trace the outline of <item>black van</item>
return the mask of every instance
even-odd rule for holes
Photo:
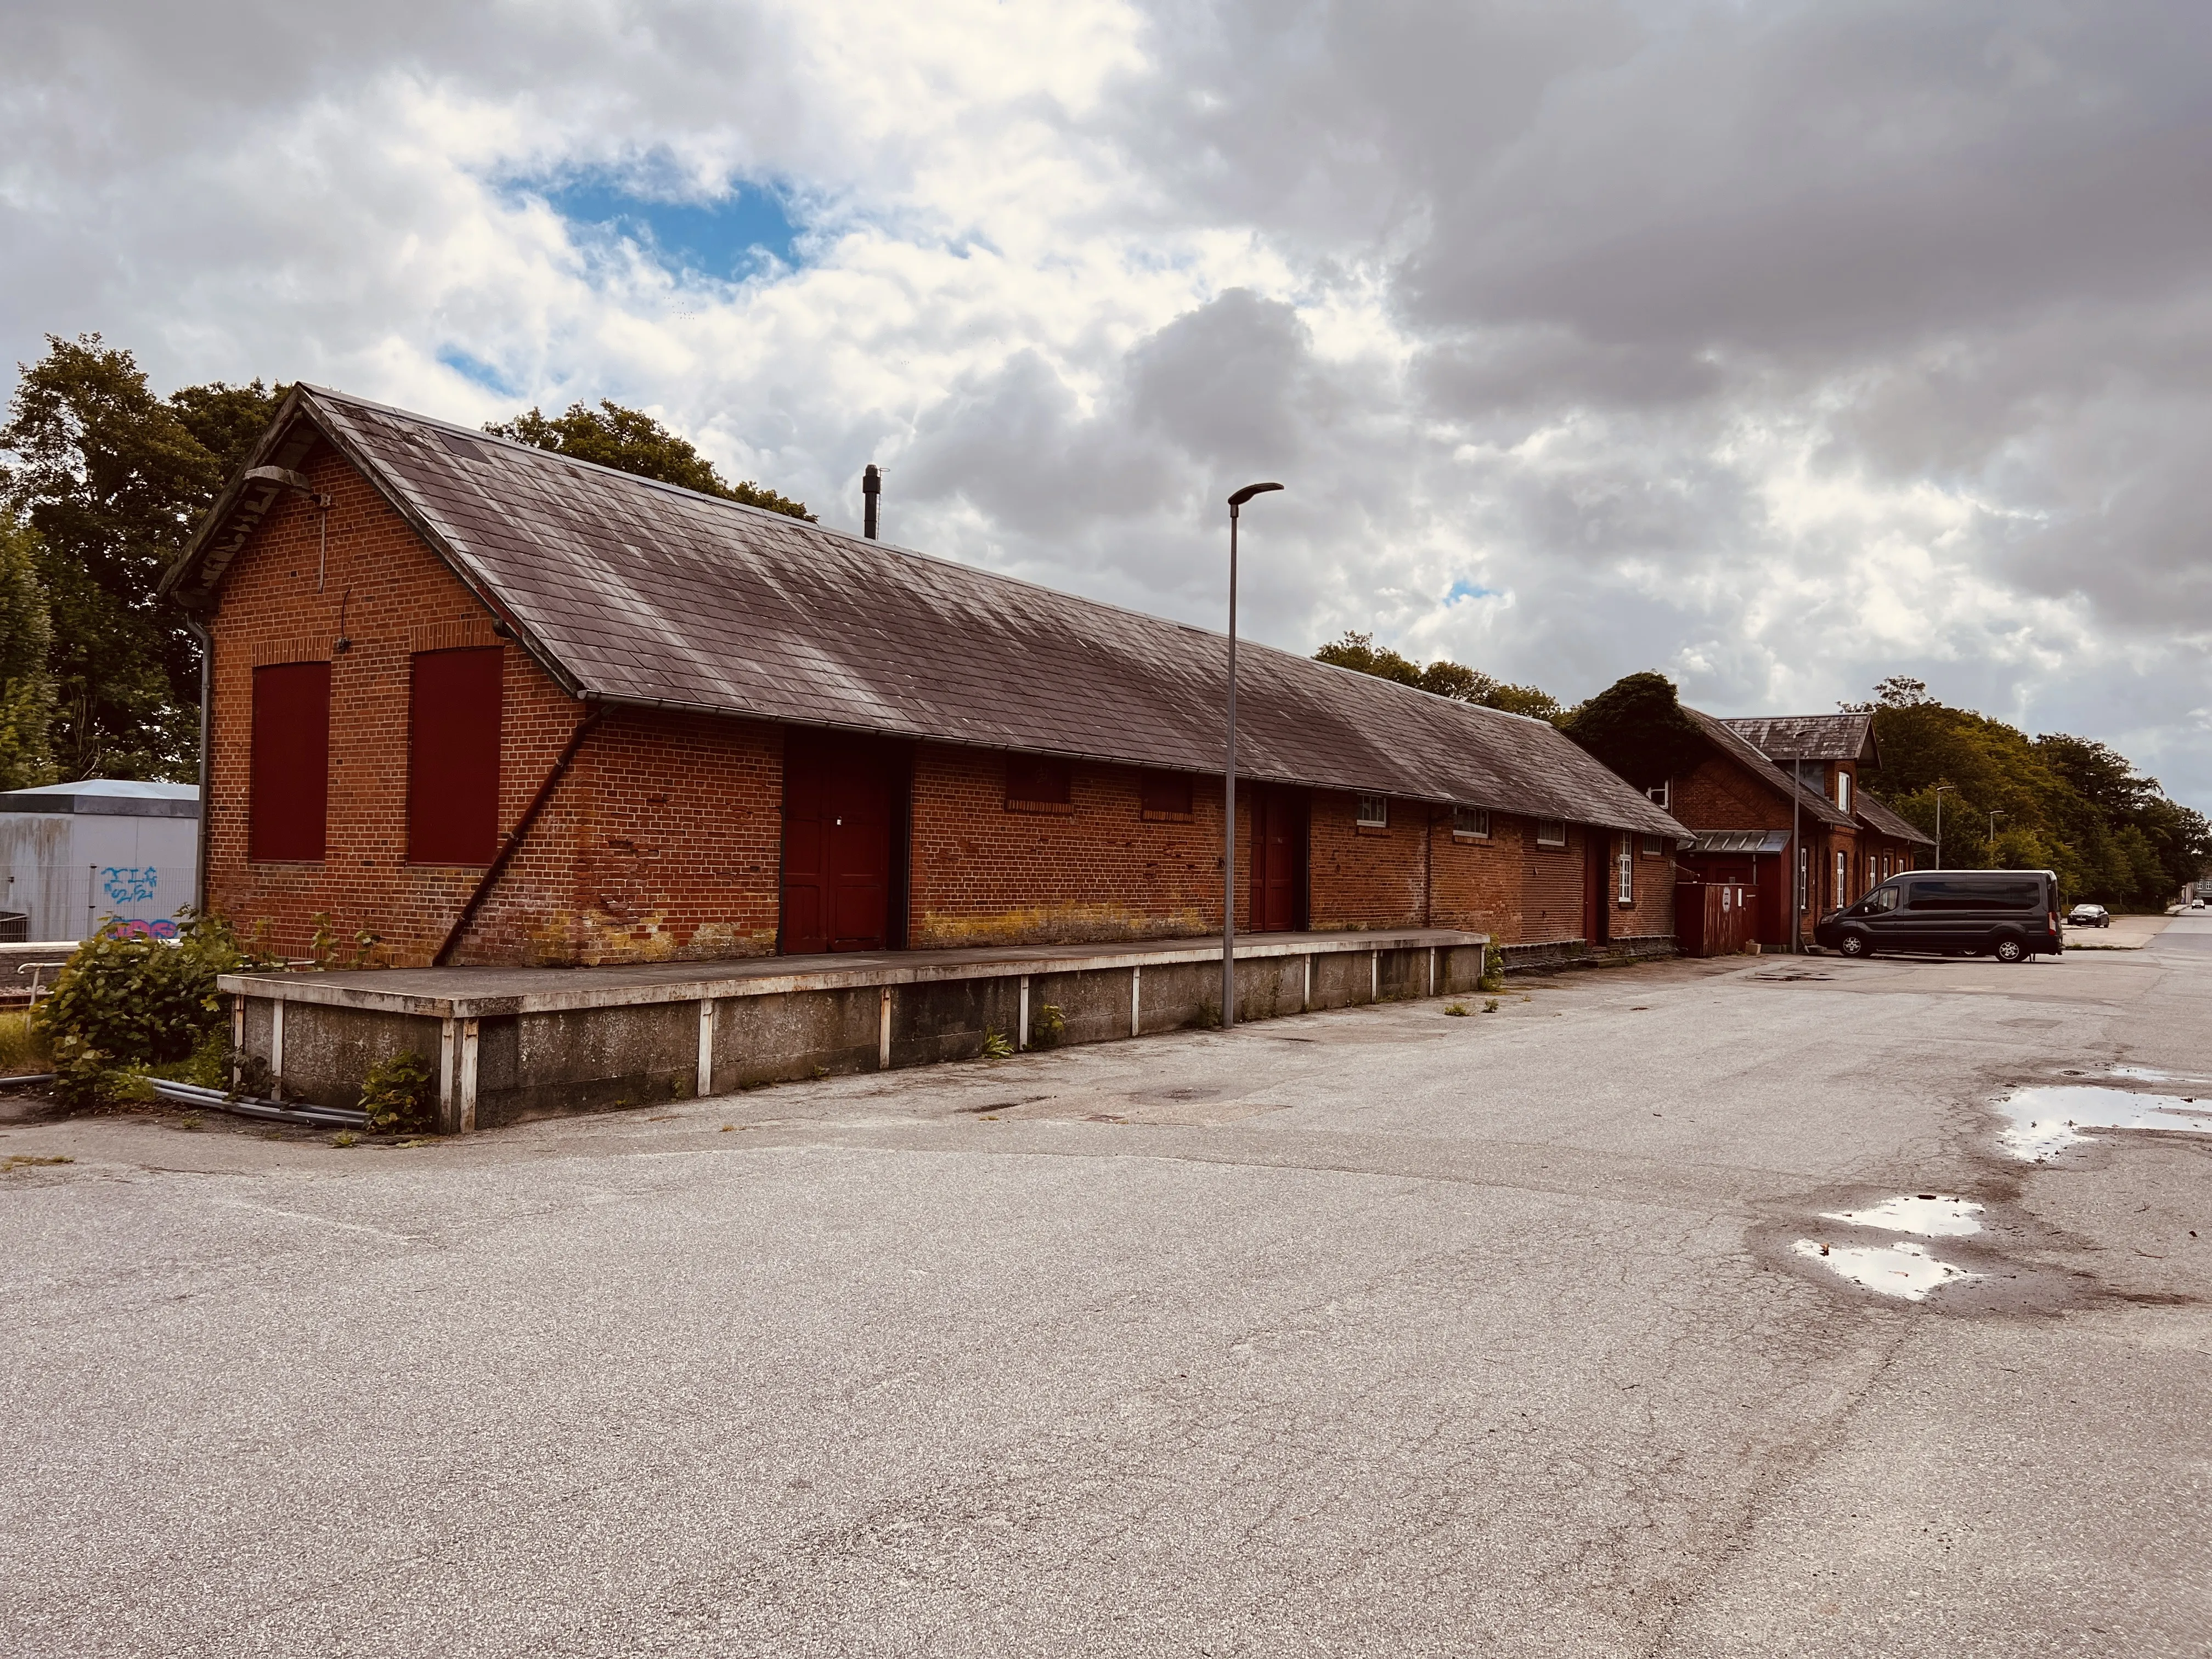
[[[1828,915],[1817,924],[1814,935],[1818,945],[1848,957],[1863,957],[1887,951],[1991,955],[2002,963],[2018,963],[2036,953],[2058,954],[2062,951],[2054,873],[2047,870],[1911,872],[1883,882],[1852,905]]]

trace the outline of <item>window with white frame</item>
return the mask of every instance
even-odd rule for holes
[[[1536,822],[1536,842],[1539,846],[1552,847],[1565,847],[1568,838],[1566,821],[1561,818],[1538,818]]]
[[[1650,787],[1645,791],[1647,797],[1663,810],[1670,809],[1671,780]]]
[[[1642,838],[1642,854],[1649,859],[1664,856],[1665,848],[1662,838],[1656,836],[1646,836]]]
[[[1386,828],[1389,821],[1389,805],[1387,798],[1380,795],[1364,794],[1357,797],[1356,813],[1356,824],[1363,828]]]
[[[1836,776],[1836,803],[1841,810],[1847,812],[1850,811],[1852,804],[1852,774],[1839,769]]]
[[[1848,864],[1846,853],[1838,850],[1834,855],[1834,874],[1833,908],[1841,908],[1847,901]]]
[[[1453,812],[1452,830],[1455,837],[1467,839],[1486,839],[1492,835],[1489,810],[1467,806],[1455,806]]]
[[[1620,904],[1627,905],[1633,902],[1633,873],[1632,838],[1625,833],[1615,838],[1618,849],[1616,862],[1618,874],[1617,896]]]

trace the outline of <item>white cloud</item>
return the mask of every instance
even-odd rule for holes
[[[2212,450],[2212,232],[2198,208],[2212,26],[2188,8],[2139,12],[1980,0],[1939,9],[1504,0],[1096,4],[394,3],[345,14],[234,3],[10,9],[0,94],[0,321],[15,357],[35,356],[40,332],[98,329],[137,349],[158,380],[302,376],[469,421],[600,394],[653,408],[725,465],[853,520],[862,463],[888,466],[887,530],[900,540],[1124,602],[1210,622],[1218,611],[1224,493],[1263,473],[1291,485],[1252,510],[1247,615],[1261,636],[1302,650],[1350,626],[1576,696],[1650,665],[1720,713],[1819,709],[1900,671],[2009,719],[2120,741],[2196,804],[2212,805],[2212,738],[2199,711],[2212,609],[2194,492]],[[799,265],[738,283],[674,275],[636,247],[585,234],[515,185],[583,173],[773,186],[801,221]]]

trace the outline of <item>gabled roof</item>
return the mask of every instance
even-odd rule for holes
[[[1724,722],[1771,761],[1849,761],[1879,763],[1870,714],[1838,713],[1829,714],[1735,718]]]
[[[1866,827],[1878,834],[1932,848],[1935,844],[1934,839],[1870,794],[1860,790],[1855,797],[1857,814]]]
[[[1775,764],[1733,729],[1742,722],[1719,720],[1685,705],[1684,711],[1722,753],[1778,793],[1786,803],[1795,793],[1802,812],[1816,821],[1840,828],[1856,828],[1854,819],[1827,799],[1812,782],[1794,783],[1789,772]]]
[[[1200,773],[1220,768],[1226,640],[1218,635],[601,467],[305,385],[290,392],[271,426],[161,585],[179,603],[204,608],[280,488],[246,477],[256,467],[295,467],[325,439],[375,486],[559,683],[578,697]],[[1264,647],[1239,642],[1239,776],[1556,817],[1687,841],[1683,826],[1546,722],[1470,706]]]

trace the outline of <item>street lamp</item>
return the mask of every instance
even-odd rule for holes
[[[1229,496],[1231,540],[1229,574],[1227,730],[1224,776],[1224,915],[1223,934],[1221,1027],[1225,1030],[1234,1026],[1236,1004],[1234,969],[1237,817],[1236,794],[1237,591],[1239,517],[1242,506],[1258,495],[1283,489],[1279,482],[1248,484]]]
[[[1990,811],[1990,827],[1988,837],[1989,842],[1993,845],[1995,836],[1995,820],[1996,817],[2003,815],[2002,809]]]
[[[1954,787],[1954,786],[1935,786],[1936,803],[1936,838],[1935,868],[1940,870],[1943,867],[1942,854],[1942,795]]]

